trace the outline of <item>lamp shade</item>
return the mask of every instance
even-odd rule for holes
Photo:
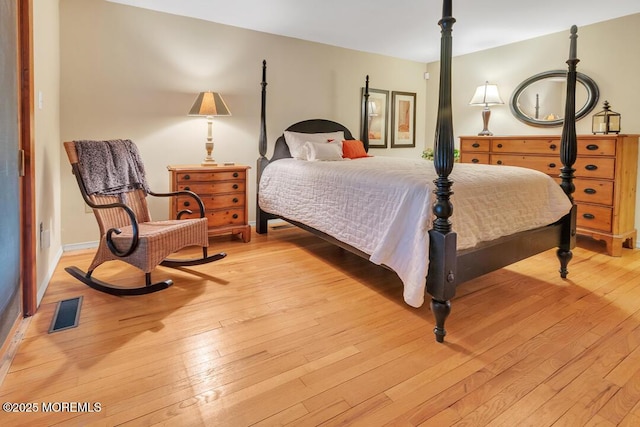
[[[188,114],[191,116],[229,116],[232,114],[219,93],[208,91],[208,92],[200,92],[195,101]]]
[[[485,82],[485,84],[478,86],[469,104],[472,105],[480,105],[484,106],[493,105],[504,104],[499,94],[497,85]]]

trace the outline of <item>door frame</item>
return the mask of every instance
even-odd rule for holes
[[[20,181],[21,253],[21,268],[23,307],[23,317],[32,316],[37,311],[36,255],[35,179],[34,116],[33,89],[33,22],[32,18],[33,0],[18,0],[18,69],[19,93],[18,97],[19,107],[18,111],[19,141],[19,149],[24,153],[24,175]]]

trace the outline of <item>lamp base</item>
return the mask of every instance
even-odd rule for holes
[[[213,167],[214,166],[218,166],[217,162],[213,159],[204,159],[201,164],[201,166],[209,166]]]
[[[493,136],[493,133],[486,129],[477,134],[479,135],[477,136]]]

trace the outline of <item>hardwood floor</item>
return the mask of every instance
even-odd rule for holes
[[[1,425],[127,425],[314,426],[318,425],[531,426],[640,426],[640,251],[624,249],[622,258],[606,257],[603,246],[581,239],[570,266],[569,280],[560,280],[553,250],[462,285],[453,303],[445,345],[434,342],[432,316],[427,306],[417,310],[403,303],[401,284],[392,272],[385,270],[295,228],[286,226],[270,231],[269,237],[254,235],[249,244],[225,235],[211,239],[210,251],[226,250],[227,258],[212,264],[180,270],[157,268],[152,278],[171,277],[176,283],[167,290],[140,297],[116,297],[92,291],[62,270],[72,264],[86,269],[94,251],[65,254],[31,323],[0,389],[1,402],[38,404],[38,413],[0,413]],[[79,327],[47,334],[58,300],[83,295]],[[95,277],[125,285],[144,281],[143,273],[114,261],[99,268]],[[78,402],[99,407],[70,407],[86,411],[43,412],[62,408],[57,402]]]

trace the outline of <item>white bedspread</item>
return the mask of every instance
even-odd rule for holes
[[[419,307],[424,303],[425,279],[428,270],[429,230],[432,226],[433,182],[436,177],[432,161],[392,158],[379,156],[354,160],[326,162],[311,162],[294,159],[277,160],[266,166],[259,185],[259,204],[264,211],[297,221],[324,232],[370,255],[371,262],[391,267],[404,283],[404,299],[410,306]],[[480,242],[549,224],[558,220],[570,210],[571,204],[557,183],[547,175],[533,170],[515,167],[463,164],[455,164],[451,178],[454,182],[452,202],[455,210],[451,220],[458,237],[458,249],[470,248]]]

